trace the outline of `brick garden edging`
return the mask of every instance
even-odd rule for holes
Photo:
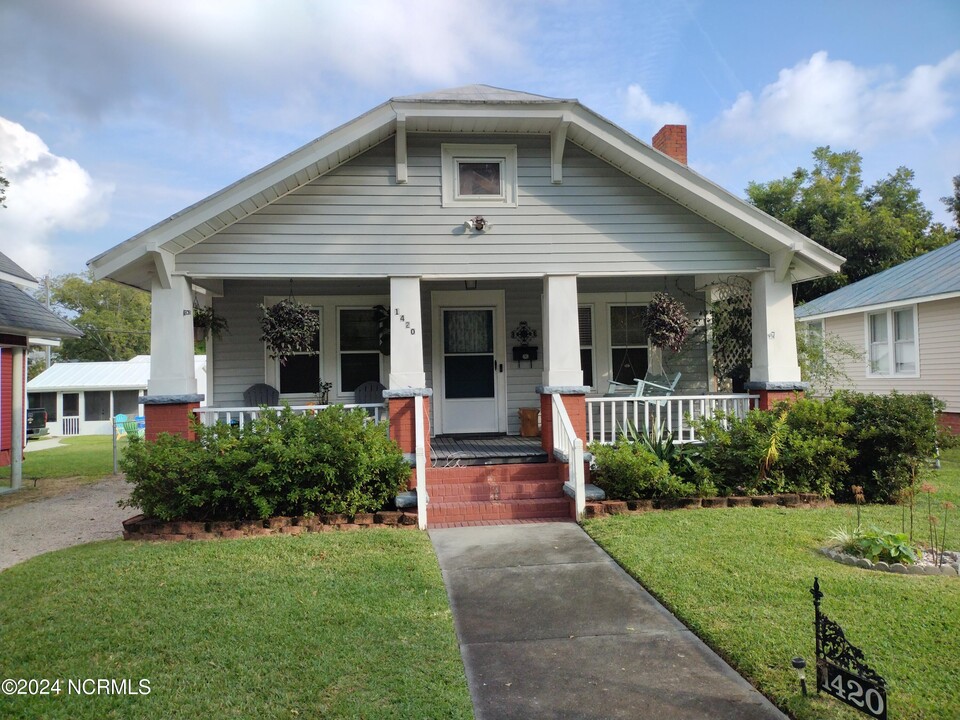
[[[690,498],[622,501],[608,500],[597,502],[587,502],[585,510],[585,517],[597,517],[616,514],[646,512],[654,510],[664,510],[706,508],[747,507],[825,507],[834,505],[832,500],[824,498],[814,493],[787,493],[776,495],[716,497],[706,498]]]
[[[374,513],[361,513],[351,517],[343,514],[321,514],[316,516],[274,517],[264,520],[242,521],[160,521],[140,514],[123,521],[123,540],[168,541],[230,539],[280,534],[287,535],[298,535],[303,533],[354,530],[372,527],[417,528],[417,513],[407,511],[381,511]]]

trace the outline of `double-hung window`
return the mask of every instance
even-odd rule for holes
[[[610,305],[610,333],[612,380],[619,383],[634,384],[636,379],[641,379],[645,376],[648,365],[648,341],[643,329],[643,320],[644,307],[640,305]]]
[[[868,376],[901,376],[916,377],[918,373],[918,355],[915,306],[911,306],[867,313]]]
[[[594,371],[593,326],[592,321],[593,307],[588,305],[578,307],[578,317],[581,367],[583,372],[583,386],[594,387]]]
[[[381,358],[379,336],[379,322],[377,311],[371,308],[339,308],[339,394],[353,393],[359,385],[367,381],[381,381]]]

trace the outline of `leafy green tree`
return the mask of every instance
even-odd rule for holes
[[[797,300],[807,301],[946,244],[954,238],[941,223],[932,224],[932,214],[921,202],[918,189],[913,186],[914,172],[904,167],[864,189],[861,171],[861,156],[855,151],[835,152],[826,146],[815,149],[812,169],[799,168],[790,176],[765,183],[751,182],[746,191],[753,204],[817,242],[847,258],[840,273],[797,286]]]
[[[941,200],[946,206],[949,212],[953,215],[955,224],[953,229],[955,237],[960,241],[960,174],[954,176],[952,181],[953,189],[953,195],[942,197]]]
[[[136,355],[150,353],[150,297],[148,293],[109,281],[95,281],[90,273],[85,275],[69,274],[56,277],[51,280],[52,309],[84,333],[82,338],[64,340],[58,354],[60,360],[103,361],[127,360]]]
[[[0,207],[6,207],[6,191],[9,186],[9,182],[6,177],[2,173],[2,165],[0,165]]]

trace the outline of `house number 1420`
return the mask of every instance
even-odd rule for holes
[[[395,315],[398,316],[399,320],[404,323],[404,327],[409,330],[411,335],[417,334],[415,328],[411,327],[411,321],[405,321],[405,315],[400,313],[399,309],[395,309]]]

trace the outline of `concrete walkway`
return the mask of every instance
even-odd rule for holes
[[[120,509],[117,505],[118,500],[129,496],[130,486],[124,479],[113,479],[81,486],[59,495],[0,510],[0,571],[25,560],[43,553],[93,541],[122,536],[122,520],[137,514],[137,510],[129,508]]]
[[[447,588],[477,719],[588,718],[638,718],[736,720],[787,720],[785,716],[698,639],[631,578],[574,523],[549,523],[488,527],[450,528],[430,531]]]

